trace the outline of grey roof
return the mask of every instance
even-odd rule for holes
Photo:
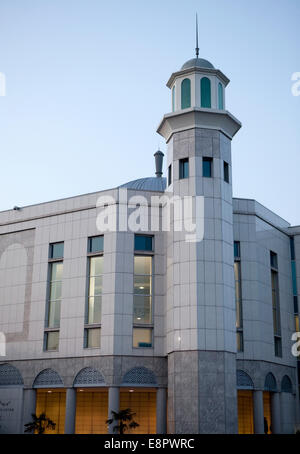
[[[157,191],[164,192],[166,188],[166,178],[162,177],[146,177],[148,178],[143,178],[131,181],[124,184],[119,187],[121,187],[129,189],[149,191]]]
[[[200,58],[194,58],[189,60],[182,66],[181,70],[193,67],[205,68],[214,69],[214,66],[208,61],[204,59]]]

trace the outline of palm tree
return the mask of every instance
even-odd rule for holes
[[[118,424],[114,426],[113,430],[121,435],[125,433],[125,431],[130,429],[134,429],[140,425],[132,419],[137,414],[132,412],[130,408],[126,408],[128,409],[120,410],[119,412],[111,411],[113,417],[109,419],[105,422],[110,425],[114,422],[118,422]]]
[[[41,413],[38,417],[36,414],[32,414],[32,422],[25,424],[26,430],[25,428],[25,432],[32,432],[40,434],[44,434],[45,430],[47,429],[54,430],[56,426],[56,423],[51,420],[50,418],[46,417],[45,413]]]

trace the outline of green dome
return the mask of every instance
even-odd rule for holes
[[[208,61],[204,59],[200,58],[194,58],[189,60],[182,66],[182,70],[189,68],[196,67],[203,68],[214,69],[214,66]]]

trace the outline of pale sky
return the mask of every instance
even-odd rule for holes
[[[224,72],[231,81],[226,92],[226,108],[244,124],[232,143],[234,197],[254,198],[293,224],[300,224],[299,196],[300,192],[300,98],[292,95],[292,74],[300,71],[299,29],[300,19],[300,0],[294,0],[188,0],[184,2],[176,0],[123,0],[106,2],[98,0],[0,0],[0,72],[6,77],[6,96],[0,96],[0,151],[1,155],[0,210],[10,209],[15,205],[23,206],[115,187],[132,179],[154,175],[154,153],[159,146],[166,152],[164,141],[155,131],[163,115],[171,111],[171,93],[165,84],[172,72],[179,70],[183,63],[194,56],[195,12],[198,11],[200,56],[207,59]]]

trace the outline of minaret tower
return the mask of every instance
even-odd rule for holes
[[[167,83],[172,95],[172,112],[164,115],[157,132],[164,137],[167,143],[169,180],[167,190],[170,196],[204,196],[204,239],[197,242],[187,242],[185,232],[168,232],[167,251],[167,291],[166,301],[168,376],[168,407],[169,429],[170,433],[237,433],[236,356],[236,346],[233,233],[231,151],[231,140],[242,124],[225,109],[225,89],[229,82],[228,78],[208,61],[199,57],[198,36],[196,42],[196,57],[186,62],[179,71],[173,73]]]

